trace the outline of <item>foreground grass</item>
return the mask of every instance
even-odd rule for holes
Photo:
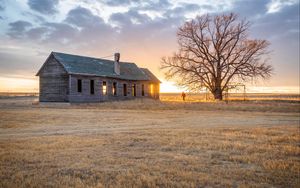
[[[0,187],[179,187],[300,187],[299,113],[297,104],[291,103],[271,103],[269,107],[254,103],[236,103],[230,106],[223,103],[200,104],[196,103],[174,103],[142,100],[106,103],[90,105],[75,105],[41,106],[31,105],[32,100],[27,101],[21,98],[17,100],[4,99],[0,103]],[[268,108],[267,112],[260,112]]]
[[[165,129],[97,135],[74,136],[70,135],[35,137],[23,139],[1,140],[0,147],[0,187],[139,187],[195,187],[212,186],[216,187],[233,186],[245,187],[250,186],[267,187],[271,186],[284,187],[296,187],[300,186],[299,177],[300,164],[299,157],[299,142],[298,127],[288,126],[281,127],[247,128],[225,128],[177,129],[171,130]]]

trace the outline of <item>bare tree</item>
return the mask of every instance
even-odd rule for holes
[[[227,14],[214,16],[208,15],[199,16],[195,19],[187,22],[178,30],[177,35],[179,47],[178,52],[174,53],[172,57],[162,57],[161,68],[166,71],[165,74],[167,79],[173,79],[177,81],[178,85],[186,87],[192,90],[204,87],[208,88],[213,95],[215,99],[222,100],[222,94],[227,88],[232,81],[246,81],[250,78],[260,77],[265,79],[271,76],[273,70],[272,66],[266,64],[267,58],[264,56],[268,53],[267,49],[270,44],[265,40],[257,40],[249,39],[248,32],[250,25],[248,21],[243,20],[239,20],[236,14],[231,13]]]

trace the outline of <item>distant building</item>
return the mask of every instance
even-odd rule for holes
[[[147,68],[139,68],[136,64],[127,62],[119,62],[120,54],[116,52],[114,61],[103,59],[81,56],[55,52],[52,52],[47,59],[36,75],[39,76],[39,94],[39,102],[96,102],[117,100],[130,99],[141,97],[159,99],[159,92],[160,80],[155,77]]]

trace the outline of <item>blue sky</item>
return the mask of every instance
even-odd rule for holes
[[[250,83],[262,86],[299,86],[299,0],[226,0],[222,1],[206,0],[192,0],[188,1],[170,0],[137,0],[133,1],[127,0],[24,0],[0,0],[0,88],[8,87],[7,82],[19,80],[18,87],[36,88],[38,84],[37,80],[34,76],[51,51],[55,51],[99,57],[110,55],[117,51],[121,53],[121,59],[134,62],[140,66],[149,68],[163,81],[165,76],[159,69],[161,57],[171,55],[177,48],[176,31],[179,26],[198,15],[209,13],[214,14],[233,12],[239,14],[240,18],[245,18],[252,23],[250,33],[251,38],[268,40],[271,44],[270,49],[271,53],[269,63],[275,67],[275,73],[270,80]],[[22,84],[22,80],[27,80],[29,84]]]

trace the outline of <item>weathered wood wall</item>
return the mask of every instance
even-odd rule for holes
[[[153,86],[153,94],[152,92],[151,97],[155,99],[159,99],[160,88],[160,84],[156,83],[151,83]]]
[[[40,92],[39,99],[42,102],[64,102],[68,101],[68,75],[60,63],[59,63],[52,57],[50,57],[43,67],[40,73],[39,78],[39,88]]]
[[[154,93],[150,94],[150,82],[146,81],[131,81],[116,79],[100,77],[96,77],[79,75],[70,75],[70,87],[69,102],[99,102],[103,101],[122,100],[145,97],[159,98],[159,89],[154,89]],[[82,91],[78,93],[77,82],[78,78],[82,80]],[[90,80],[94,80],[94,94],[91,94],[90,89]],[[117,84],[117,95],[113,95],[113,84],[115,81]],[[103,81],[106,81],[107,95],[103,95]],[[125,83],[127,86],[127,96],[124,96],[123,89]],[[132,87],[134,83],[136,86],[136,96],[133,96],[133,92]],[[144,96],[142,96],[142,84],[144,84]]]

